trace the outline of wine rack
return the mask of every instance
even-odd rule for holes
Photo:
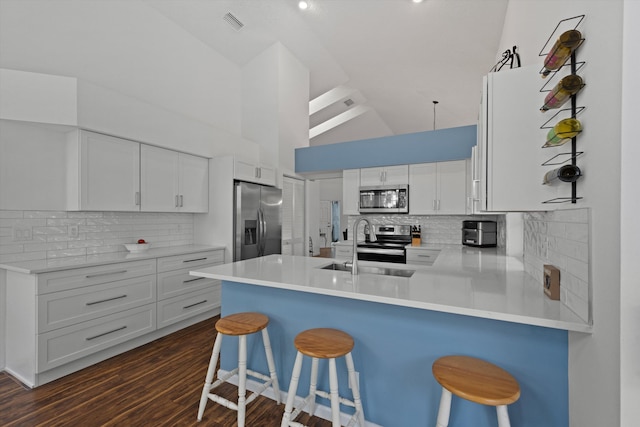
[[[576,118],[586,107],[577,105],[577,98],[578,93],[572,94],[569,99],[570,107],[558,110],[554,115],[541,125],[540,129],[552,129],[554,124],[558,119],[567,118]],[[577,166],[577,158],[584,153],[576,150],[578,134],[571,138],[571,151],[559,153],[542,163],[542,166],[562,165],[570,163],[573,166]],[[570,67],[570,73],[575,74],[585,65],[584,61],[578,62],[576,59],[576,52],[579,48],[578,46],[571,54],[568,60],[561,66],[557,70],[550,72],[545,83],[540,90],[541,94],[551,92],[550,85],[556,74],[567,67]],[[564,19],[558,22],[558,23],[541,50],[539,56],[545,57],[549,54],[548,50],[551,42],[551,50],[553,47],[553,43],[554,37],[562,26],[565,30],[571,27],[575,30],[580,24],[586,15],[579,15],[574,17]],[[541,202],[544,204],[561,203],[575,203],[583,197],[577,197],[577,181],[570,182],[571,188],[571,197],[558,197]],[[541,148],[554,148],[564,145],[562,144],[551,145],[549,140]],[[541,76],[545,71],[544,66],[540,72]],[[584,39],[581,38],[579,46],[583,43]]]

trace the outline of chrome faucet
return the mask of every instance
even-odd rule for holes
[[[358,227],[361,221],[365,222],[369,229],[369,240],[373,242],[376,241],[376,236],[373,227],[367,218],[362,217],[358,217],[354,222],[353,231],[353,249],[352,268],[351,272],[353,276],[358,274],[357,260],[358,262],[357,243],[357,233]]]

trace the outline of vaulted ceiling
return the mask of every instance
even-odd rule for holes
[[[64,67],[53,59],[62,43],[72,45],[77,57],[66,57],[64,62],[73,62],[80,78],[89,73],[107,87],[116,76],[122,82],[129,79],[134,96],[163,104],[202,106],[202,118],[207,115],[205,100],[187,94],[163,92],[166,85],[161,74],[132,65],[132,55],[161,55],[163,48],[179,61],[180,37],[195,38],[237,66],[242,66],[275,42],[280,42],[308,68],[310,73],[310,146],[473,124],[477,121],[482,76],[499,60],[497,56],[508,0],[425,0],[418,4],[410,0],[307,0],[309,8],[302,11],[295,0],[47,0],[0,0],[4,11],[11,11],[11,22],[24,22],[2,33],[2,37],[12,37],[20,43],[1,43],[0,65],[7,67],[31,63],[35,71],[66,74]],[[201,68],[197,73],[210,73],[212,78],[224,78],[226,71],[206,62],[182,67]],[[160,37],[150,32],[163,24],[161,18],[176,25]],[[31,37],[33,27],[52,35],[51,39]],[[239,23],[240,29],[234,28],[224,18],[229,12]],[[172,72],[180,79],[182,70],[162,69],[168,79]],[[51,54],[48,64],[41,59],[37,70],[34,62]],[[103,19],[99,23],[91,21],[99,16]],[[215,125],[226,126],[222,119]]]

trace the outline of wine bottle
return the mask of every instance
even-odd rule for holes
[[[549,92],[545,98],[544,103],[540,110],[544,112],[550,109],[555,109],[561,107],[570,97],[572,95],[578,92],[584,85],[582,78],[575,74],[570,74],[561,79],[555,87]]]
[[[564,182],[575,182],[582,176],[581,171],[577,166],[573,165],[565,165],[561,167],[548,172],[544,176],[543,180],[543,184],[549,184],[553,181],[557,179]]]
[[[567,141],[575,136],[582,131],[582,126],[580,121],[574,118],[568,118],[560,121],[551,129],[548,131],[546,144],[543,147],[558,146],[563,145]]]
[[[557,70],[562,66],[575,50],[583,41],[580,31],[576,30],[569,30],[561,34],[545,58],[544,63],[544,70],[541,77],[545,78],[553,71]]]

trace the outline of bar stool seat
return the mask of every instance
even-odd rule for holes
[[[246,406],[256,398],[270,386],[272,386],[278,405],[280,401],[280,392],[267,327],[270,319],[264,314],[252,312],[231,314],[216,321],[215,327],[218,333],[215,341],[200,400],[197,420],[201,421],[208,399],[238,412],[238,427],[243,427],[245,422]],[[212,384],[219,357],[223,335],[232,336],[237,336],[239,340],[238,367],[222,376],[218,375],[218,379]],[[247,369],[247,359],[246,340],[247,336],[261,331],[269,372],[269,376]],[[238,373],[238,402],[236,403],[210,392],[228,379]],[[259,389],[246,398],[246,380],[247,374],[263,382]]]
[[[356,420],[360,427],[365,425],[364,413],[360,397],[358,382],[351,352],[354,346],[354,340],[350,335],[340,330],[328,328],[318,328],[304,331],[298,334],[294,340],[294,344],[297,350],[297,355],[295,361],[284,414],[282,420],[281,427],[304,426],[294,420],[308,406],[307,413],[312,416],[315,411],[316,395],[326,398],[331,400],[332,422],[332,427],[340,427],[340,404],[355,407],[355,412],[347,424],[352,425]],[[309,394],[304,400],[302,405],[294,410],[293,405],[296,394],[304,354],[312,358]],[[345,357],[349,377],[349,381],[353,396],[353,401],[339,395],[337,373],[335,360],[340,357]],[[329,364],[330,393],[317,389],[317,383],[318,363],[319,359],[327,359]]]
[[[467,400],[477,403],[496,407],[499,427],[509,427],[510,423],[506,405],[513,403],[520,398],[520,388],[516,379],[509,373],[503,369],[489,362],[477,358],[466,356],[445,356],[436,360],[432,366],[432,371],[435,378],[443,388],[437,421],[437,427],[447,427],[449,419],[452,394]]]

